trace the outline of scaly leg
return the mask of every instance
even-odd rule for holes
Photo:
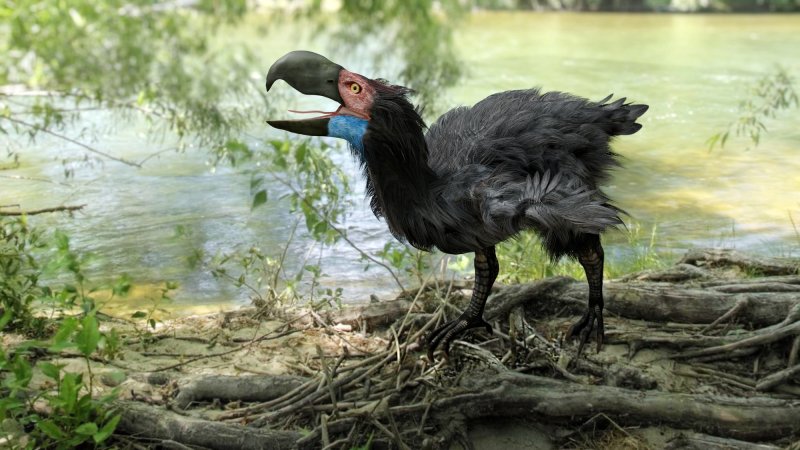
[[[466,310],[456,319],[447,323],[433,331],[428,338],[428,357],[433,362],[433,352],[440,345],[447,355],[449,351],[449,344],[461,333],[469,329],[483,327],[491,334],[492,328],[482,317],[486,300],[493,284],[499,272],[499,264],[497,260],[494,246],[475,252],[474,264],[475,270],[475,284],[470,302]]]
[[[604,253],[600,241],[599,235],[591,235],[586,247],[578,254],[578,259],[585,271],[589,287],[589,293],[588,308],[580,320],[571,326],[566,335],[566,340],[579,335],[580,339],[577,357],[581,355],[584,346],[593,330],[595,331],[595,336],[598,353],[603,345],[604,332],[603,309],[604,304],[602,291],[603,277]]]

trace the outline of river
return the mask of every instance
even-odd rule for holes
[[[617,170],[606,191],[647,234],[656,225],[658,250],[677,255],[692,246],[724,246],[767,255],[799,255],[800,238],[789,217],[800,225],[800,109],[785,111],[767,122],[768,130],[758,147],[747,150],[747,139],[731,139],[723,150],[709,151],[705,140],[738,117],[737,104],[748,96],[747,87],[778,64],[800,75],[800,15],[721,15],[521,13],[478,13],[471,14],[456,32],[454,43],[467,71],[462,81],[443,95],[445,105],[470,104],[499,90],[539,86],[547,90],[561,90],[598,100],[611,93],[651,105],[639,134],[619,138],[614,147],[624,158],[624,168]],[[75,219],[60,215],[34,218],[37,223],[66,230],[76,248],[94,255],[89,267],[103,279],[126,273],[144,285],[166,279],[179,281],[174,304],[188,311],[247,303],[247,294],[213,277],[205,264],[190,264],[195,254],[202,258],[254,244],[277,255],[288,237],[294,219],[280,201],[250,211],[249,177],[222,166],[212,170],[202,149],[164,153],[140,170],[112,162],[79,168],[74,178],[62,183],[0,179],[0,204],[20,203],[29,209],[63,203],[88,205]],[[356,251],[343,244],[331,249],[313,250],[312,257],[322,256],[326,285],[343,287],[347,301],[364,302],[372,292],[388,299],[395,289],[392,279],[376,266],[366,270]],[[337,158],[360,189],[344,225],[358,246],[373,253],[392,237],[371,214],[362,194],[359,170],[343,150]],[[44,138],[29,146],[37,151],[23,153],[23,166],[2,175],[63,180],[59,153],[69,147],[56,140]],[[95,145],[117,156],[136,159],[153,152],[142,125],[102,130]],[[259,20],[251,18],[238,34],[263,47],[263,71],[277,57],[299,45],[291,39],[263,37],[254,30]],[[610,233],[605,240],[610,259],[629,257],[628,239],[624,233]],[[296,268],[312,243],[300,239],[291,246],[288,266]],[[94,114],[90,124],[102,128],[119,119],[111,114]],[[260,127],[251,131],[256,139],[285,136]],[[323,40],[305,45],[325,53]],[[189,231],[181,237],[175,230],[180,226]]]

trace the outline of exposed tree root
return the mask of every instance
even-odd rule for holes
[[[489,375],[485,371],[469,375],[462,383],[469,391],[440,399],[433,403],[433,414],[462,414],[470,419],[489,416],[509,417],[524,414],[534,414],[550,420],[574,421],[589,418],[601,412],[626,425],[645,424],[667,424],[680,428],[690,428],[719,436],[757,440],[771,439],[777,436],[791,435],[800,431],[800,416],[797,411],[800,401],[790,402],[761,397],[739,398],[671,393],[656,391],[637,391],[606,386],[584,386],[541,377],[520,374],[506,370]],[[486,359],[493,357],[484,350]]]
[[[727,267],[734,266],[747,273],[767,276],[778,275],[790,275],[800,273],[800,263],[796,260],[785,258],[762,258],[745,255],[733,250],[725,249],[696,249],[688,252],[680,262],[696,266],[708,268]]]
[[[222,423],[183,416],[164,409],[136,402],[122,402],[119,406],[123,415],[116,431],[138,438],[146,438],[147,442],[160,441],[172,441],[186,446],[227,450],[255,450],[268,449],[281,450],[294,448],[296,441],[301,438],[300,432],[250,428],[235,424]]]
[[[178,384],[177,394],[174,399],[174,403],[178,408],[185,409],[193,402],[217,400],[228,401],[261,402],[279,397],[284,393],[303,384],[304,379],[300,377],[288,376],[212,376],[182,378]]]
[[[498,289],[488,302],[485,317],[495,326],[492,337],[481,331],[467,335],[471,342],[455,341],[449,360],[428,361],[421,350],[427,332],[452,317],[454,308],[441,297],[443,291],[422,288],[397,300],[326,314],[309,314],[293,320],[293,326],[316,327],[327,335],[336,337],[342,350],[332,358],[320,349],[303,364],[303,377],[234,377],[204,376],[178,381],[173,405],[196,417],[185,417],[133,403],[123,404],[126,419],[120,430],[185,445],[219,448],[253,448],[347,449],[370,441],[378,448],[449,448],[453,442],[468,442],[468,425],[472,419],[524,417],[555,427],[575,428],[602,415],[622,433],[630,426],[659,425],[694,431],[673,440],[670,448],[735,448],[765,450],[776,447],[747,441],[770,441],[785,445],[800,436],[800,293],[800,277],[793,262],[749,258],[732,252],[702,251],[689,254],[680,265],[663,271],[637,274],[604,285],[608,312],[607,349],[574,360],[574,345],[561,345],[558,339],[572,315],[583,308],[587,297],[585,283],[562,277]],[[371,352],[356,348],[349,340],[358,331],[375,333],[386,346]],[[737,272],[775,274],[759,278],[724,278],[733,266]],[[136,421],[143,413],[161,419],[166,426]],[[253,437],[253,441],[241,440],[240,432]],[[293,430],[311,430],[302,436]]]

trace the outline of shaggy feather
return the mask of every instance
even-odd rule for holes
[[[423,135],[425,125],[419,113],[407,99],[405,88],[376,82],[377,97],[372,107],[370,121],[363,139],[364,152],[358,154],[367,179],[367,190],[375,216],[384,217],[394,235],[421,249],[436,247],[448,253],[466,253],[489,247],[514,236],[524,229],[533,229],[542,236],[544,246],[553,259],[563,255],[574,255],[590,240],[589,236],[621,224],[620,212],[598,188],[618,161],[608,144],[613,136],[634,133],[642,126],[634,121],[648,109],[646,105],[626,104],[624,98],[609,104],[610,96],[598,103],[558,92],[541,94],[538,89],[509,91],[492,95],[471,107],[460,107],[447,112]]]

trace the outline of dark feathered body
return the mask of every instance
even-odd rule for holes
[[[495,94],[470,107],[459,107],[445,114],[424,134],[424,122],[399,88],[383,86],[372,108],[372,116],[363,140],[364,152],[359,155],[363,162],[374,213],[385,218],[393,234],[418,248],[436,247],[447,253],[472,252],[498,244],[525,229],[534,229],[542,236],[546,248],[553,257],[574,253],[584,246],[585,236],[598,234],[608,227],[620,224],[619,211],[597,187],[608,177],[608,170],[619,163],[608,145],[613,135],[634,134],[641,126],[634,121],[647,110],[647,105],[624,104],[624,100],[593,102],[560,92],[540,93],[538,89],[509,91]]]
[[[308,120],[268,121],[272,126],[301,134],[347,139],[362,164],[374,213],[385,218],[393,235],[421,249],[438,248],[447,253],[474,252],[475,280],[469,305],[460,316],[439,326],[428,335],[428,359],[434,361],[434,350],[440,346],[447,352],[450,343],[466,330],[480,327],[491,333],[492,326],[482,318],[486,301],[500,269],[495,245],[529,228],[541,234],[546,249],[554,259],[564,254],[575,257],[585,270],[589,291],[586,313],[567,331],[565,338],[580,337],[578,356],[592,333],[601,349],[604,333],[603,308],[603,274],[604,254],[599,235],[606,229],[620,224],[619,211],[598,188],[618,161],[608,145],[614,136],[634,133],[642,127],[635,120],[647,110],[647,105],[625,104],[624,98],[608,104],[609,97],[596,103],[559,92],[541,94],[538,89],[509,91],[495,94],[470,107],[455,108],[441,117],[427,132],[418,111],[406,100],[407,89],[355,74],[315,53],[301,50],[288,53],[271,66],[266,81],[267,90],[277,79],[283,79],[303,93],[324,96],[340,103],[339,110]]]

